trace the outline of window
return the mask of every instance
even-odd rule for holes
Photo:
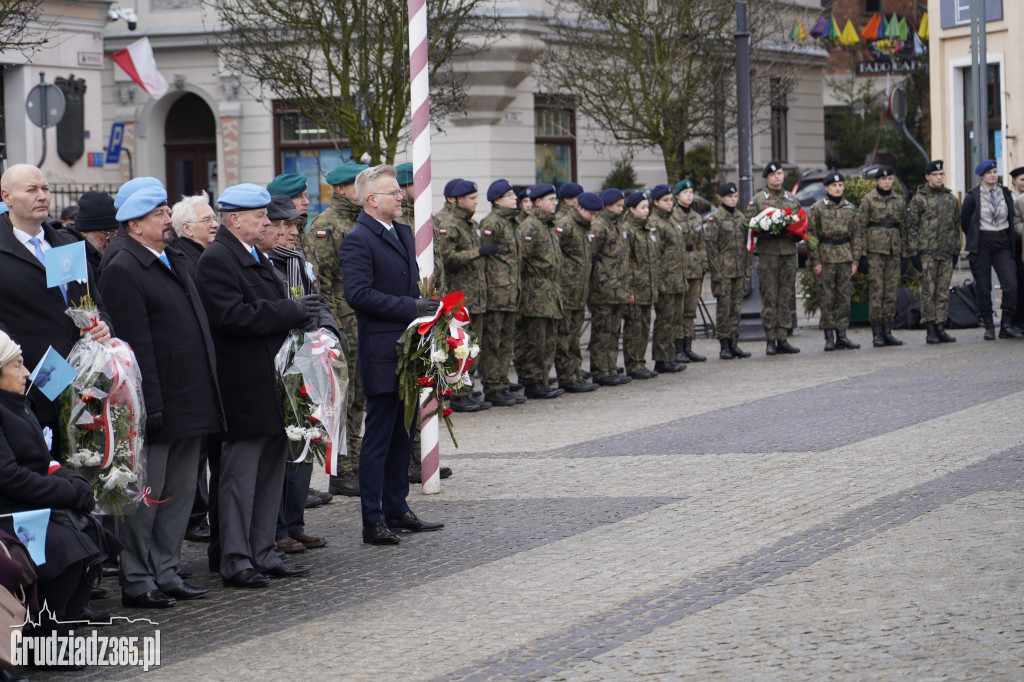
[[[576,164],[575,111],[570,102],[562,98],[537,95],[535,99],[535,175],[537,183],[551,183],[557,188],[569,181],[576,181]]]
[[[881,4],[881,0],[864,0],[864,13],[871,14],[876,14],[882,12]]]
[[[770,91],[775,98],[772,103],[770,115],[771,153],[773,159],[783,162],[788,161],[788,106],[786,100],[786,91],[780,79],[771,79],[771,86]]]
[[[275,152],[275,173],[301,173],[307,175],[309,206],[307,211],[310,221],[329,206],[333,188],[324,180],[329,171],[353,158],[347,139],[334,137],[327,130],[318,127],[301,114],[295,106],[288,102],[275,101],[273,105]]]

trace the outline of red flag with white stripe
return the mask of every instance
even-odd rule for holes
[[[110,57],[141,87],[154,99],[160,99],[169,89],[167,81],[157,69],[153,52],[149,39],[144,37],[131,44],[125,49],[114,54]]]

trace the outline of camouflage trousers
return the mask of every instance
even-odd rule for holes
[[[852,277],[851,272],[852,262],[821,264],[822,271],[820,275],[816,276],[816,282],[820,313],[819,328],[845,330],[849,329],[852,289]]]
[[[686,279],[687,287],[684,297],[682,316],[682,338],[687,339],[693,339],[696,337],[695,330],[695,321],[702,289],[703,277],[699,278],[690,278]]]
[[[651,322],[652,304],[636,304],[627,307],[623,332],[623,352],[626,371],[630,373],[646,367],[646,352],[651,332]]]
[[[557,319],[551,318],[519,316],[517,321],[516,370],[519,382],[524,385],[542,384],[546,386],[555,358],[557,342]]]
[[[482,377],[483,388],[485,395],[509,388],[509,365],[512,357],[517,313],[510,311],[489,311],[483,314],[483,333],[480,340],[480,370]]]
[[[757,257],[757,270],[762,301],[761,319],[767,341],[786,339],[792,320],[790,303],[795,295],[796,257],[792,255],[764,254]]]
[[[872,324],[890,324],[895,316],[898,286],[900,277],[900,257],[896,255],[869,253],[868,257],[869,271],[867,275],[869,302],[869,319]]]
[[[580,340],[585,314],[584,310],[571,310],[565,309],[563,313],[563,318],[557,323],[557,348],[555,358],[555,368],[559,383],[571,384],[581,379],[582,367],[582,355],[580,345]]]
[[[742,276],[735,278],[724,278],[718,283],[713,282],[712,287],[716,300],[716,335],[718,339],[729,339],[738,335],[739,322],[745,286],[745,280]]]
[[[343,316],[338,322],[340,332],[345,335],[350,351],[350,356],[346,358],[349,374],[349,387],[347,399],[347,426],[348,442],[347,455],[339,452],[338,463],[338,472],[344,472],[349,471],[354,472],[358,471],[359,454],[361,446],[361,438],[366,401],[358,368],[357,329],[356,316],[352,314]]]
[[[623,304],[591,304],[591,331],[590,354],[590,369],[593,381],[599,379],[616,374],[616,370],[623,317],[627,306]]]
[[[939,257],[921,254],[922,271],[919,275],[921,307],[921,323],[933,322],[939,324],[945,324],[948,315],[949,293],[949,287],[953,271],[952,259],[948,257]]]
[[[682,319],[683,305],[685,294],[659,293],[658,300],[655,306],[655,318],[654,322],[652,355],[655,362],[673,362],[676,356],[675,345],[675,340],[683,337]]]

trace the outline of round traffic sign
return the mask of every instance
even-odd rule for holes
[[[64,115],[66,106],[64,94],[58,87],[52,84],[38,84],[31,89],[26,100],[26,111],[31,122],[37,126],[43,128],[55,126],[60,122]]]

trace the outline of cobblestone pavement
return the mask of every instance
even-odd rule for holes
[[[1024,679],[1024,427],[1024,342],[982,342],[980,330],[957,331],[957,345],[924,346],[923,331],[898,332],[905,347],[824,353],[818,330],[802,329],[792,340],[804,350],[799,356],[766,358],[756,343],[750,360],[718,362],[711,340],[695,344],[710,360],[678,374],[581,395],[456,417],[461,451],[442,443],[442,460],[456,471],[435,497],[413,491],[409,503],[419,514],[448,524],[442,532],[405,536],[398,548],[361,545],[357,501],[345,497],[307,513],[307,531],[329,537],[329,546],[287,559],[315,566],[310,575],[251,591],[225,590],[206,568],[202,546],[186,542],[184,563],[196,573],[192,583],[215,588],[211,598],[156,612],[116,610],[160,621],[163,664],[146,679],[609,680]],[[93,669],[71,675],[31,675],[34,679],[117,679],[132,676],[126,669]],[[136,624],[111,627],[102,634],[148,634],[152,628]],[[93,603],[100,608],[120,607],[113,585],[111,598]],[[858,328],[854,339],[870,347],[869,332]]]

